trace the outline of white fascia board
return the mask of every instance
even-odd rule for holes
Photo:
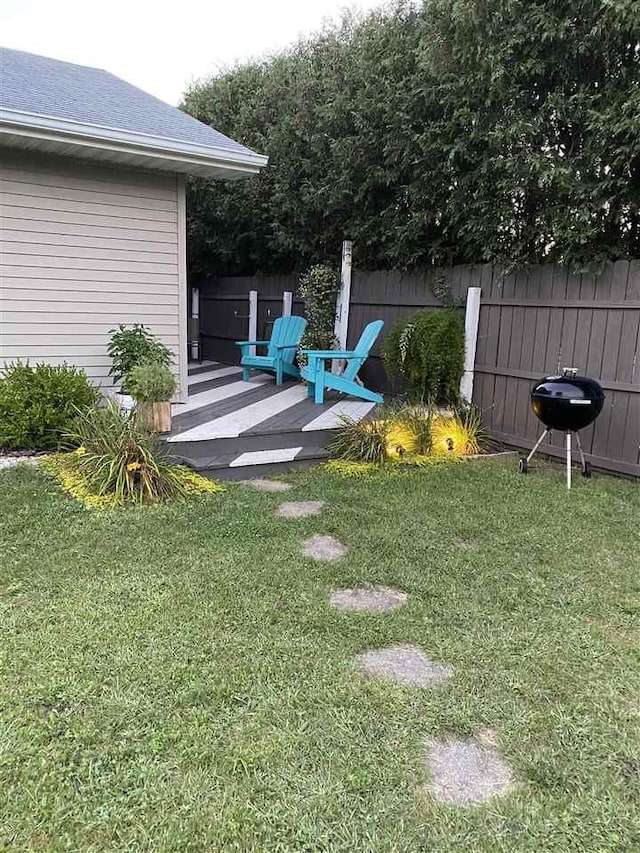
[[[95,125],[84,125],[78,122],[19,112],[0,108],[0,135],[17,136],[83,146],[87,148],[164,160],[182,167],[178,170],[188,172],[188,165],[197,166],[200,170],[209,166],[214,170],[227,170],[250,174],[258,173],[268,162],[268,157],[249,151],[236,151],[222,147],[208,146],[138,133],[134,133]]]

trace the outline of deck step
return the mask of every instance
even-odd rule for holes
[[[254,476],[262,476],[266,473],[295,469],[318,464],[328,458],[328,453],[324,447],[281,447],[270,450],[262,450],[237,454],[223,454],[195,462],[189,459],[188,464],[199,473],[209,478],[230,480],[243,479]]]
[[[273,450],[285,447],[326,447],[332,438],[334,433],[327,431],[312,432],[293,429],[285,429],[280,431],[245,433],[237,437],[232,437],[191,441],[172,441],[166,443],[167,452],[172,455],[192,460],[197,464],[200,460],[219,455],[235,454],[237,456],[242,453],[263,450]]]

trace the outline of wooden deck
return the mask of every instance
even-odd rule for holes
[[[307,389],[302,383],[290,381],[278,388],[272,374],[254,373],[248,382],[243,381],[240,367],[211,362],[205,362],[189,367],[189,397],[187,403],[173,405],[173,431],[167,439],[170,452],[197,470],[217,477],[236,478],[255,476],[284,467],[298,467],[320,461],[327,456],[326,447],[341,415],[346,415],[359,420],[370,414],[376,405],[335,394],[328,394],[325,403],[319,406],[307,397]]]

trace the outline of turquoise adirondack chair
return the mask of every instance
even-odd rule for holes
[[[370,323],[365,327],[357,344],[353,351],[326,350],[300,350],[307,356],[308,364],[301,371],[302,376],[308,383],[308,396],[313,397],[316,404],[323,404],[325,387],[375,403],[381,403],[383,399],[382,395],[365,388],[356,381],[358,371],[366,360],[373,345],[385,324],[381,319]],[[326,370],[326,360],[346,360],[347,364],[343,372],[338,375]]]
[[[270,341],[239,341],[235,344],[241,348],[241,365],[243,369],[243,380],[248,381],[251,369],[276,372],[276,385],[282,385],[284,374],[296,378],[300,377],[299,371],[294,362],[295,356],[302,336],[307,325],[306,319],[298,316],[284,316],[279,318],[274,322]],[[267,346],[267,355],[252,355],[249,351],[250,346]]]

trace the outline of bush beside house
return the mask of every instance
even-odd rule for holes
[[[79,411],[85,411],[96,405],[100,397],[98,389],[90,383],[83,370],[66,364],[55,366],[44,364],[31,365],[17,362],[4,367],[0,373],[0,448],[10,449],[47,450],[57,447],[63,434],[68,430]]]

